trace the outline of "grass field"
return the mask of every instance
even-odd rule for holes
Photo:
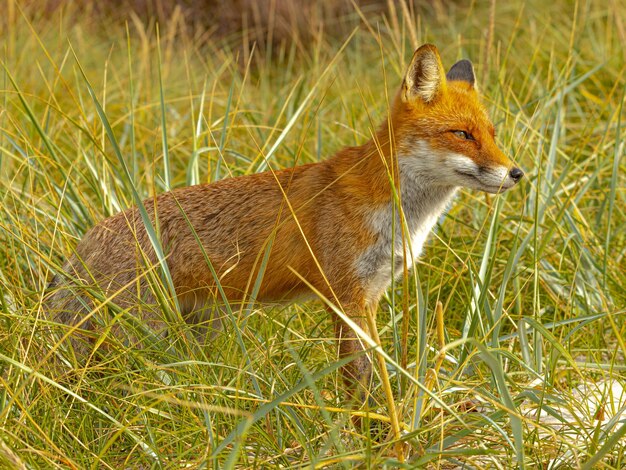
[[[306,40],[272,43],[251,54],[195,38],[176,15],[158,28],[132,19],[126,24],[64,12],[41,14],[6,0],[3,5],[0,81],[0,468],[292,468],[307,467],[626,469],[626,179],[624,98],[626,89],[626,3],[622,0],[599,2],[491,2],[450,3],[444,10],[436,1],[417,10],[396,3],[395,16],[378,17],[356,12],[342,20],[356,29],[339,37],[322,30]],[[446,67],[463,57],[472,59],[503,149],[527,172],[525,182],[500,197],[463,190],[435,232],[410,278],[398,281],[387,293],[377,312],[378,331],[394,396],[392,401],[382,392],[379,368],[373,393],[378,405],[362,427],[354,427],[337,372],[340,365],[331,321],[320,302],[278,307],[246,305],[233,312],[232,322],[208,346],[198,347],[183,325],[172,325],[182,339],[172,346],[160,340],[145,349],[130,348],[117,338],[104,333],[108,357],[78,364],[44,333],[52,326],[41,308],[46,286],[90,226],[143,198],[176,187],[317,161],[345,146],[364,143],[382,119],[415,47],[424,42],[437,44]],[[391,429],[390,406],[398,413],[401,429]],[[403,322],[408,318],[408,348],[403,351]],[[225,38],[234,45],[247,36]]]

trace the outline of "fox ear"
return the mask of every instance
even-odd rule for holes
[[[425,44],[416,50],[409,66],[403,83],[402,92],[402,101],[409,102],[419,99],[427,103],[429,103],[436,99],[443,91],[445,87],[445,75],[437,48],[433,45],[429,44]]]
[[[471,62],[467,59],[463,59],[454,64],[451,68],[446,75],[447,81],[463,81],[469,83],[473,88],[475,85],[475,76],[473,66]]]

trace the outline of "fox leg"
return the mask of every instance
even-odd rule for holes
[[[370,357],[365,352],[365,345],[354,330],[335,313],[333,312],[336,337],[339,343],[339,358],[353,357],[353,360],[344,365],[341,370],[342,377],[349,396],[352,400],[361,405],[367,404],[369,397],[372,381],[372,363]],[[345,311],[353,322],[366,332],[368,331],[367,313],[364,306],[353,306],[344,306]]]

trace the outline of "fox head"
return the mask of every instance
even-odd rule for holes
[[[474,71],[470,60],[460,60],[446,74],[442,66],[439,54],[435,46],[427,44],[417,49],[409,66],[401,88],[395,100],[390,117],[400,171],[418,178],[428,178],[428,182],[436,185],[473,188],[491,193],[503,192],[518,183],[524,174],[495,144],[495,128],[479,98],[476,88]]]

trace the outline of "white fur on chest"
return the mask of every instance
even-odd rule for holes
[[[415,259],[419,256],[429,234],[441,215],[446,209],[457,188],[428,184],[428,180],[415,173],[416,168],[400,163],[400,180],[402,208],[406,224],[404,244],[398,206],[395,210],[395,224],[394,220],[394,206],[390,203],[374,211],[368,218],[369,227],[376,236],[375,242],[356,259],[356,271],[365,289],[367,302],[376,302],[390,284],[393,277],[402,273],[404,264],[404,253]]]

